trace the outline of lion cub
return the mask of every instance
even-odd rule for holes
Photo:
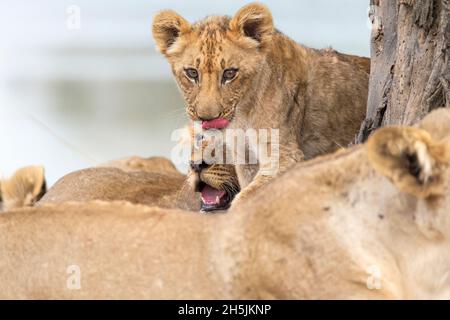
[[[211,151],[211,156],[215,156],[216,152],[222,151],[224,158],[226,150],[222,146],[214,142],[210,147],[211,140],[204,137],[202,131],[198,132],[194,129],[194,123],[186,127],[184,141],[185,144],[191,148],[190,166],[187,176],[188,183],[192,190],[200,193],[200,198],[201,210],[205,212],[228,209],[231,203],[240,190],[240,188],[234,165],[228,164],[209,162],[207,154]]]
[[[277,170],[265,170],[272,164],[267,161],[247,142],[246,153],[255,153],[257,164],[235,164],[240,187],[244,188],[238,198],[244,198],[273,176],[284,171],[294,163],[336,150],[342,146],[347,146],[354,138],[365,116],[367,99],[370,59],[342,54],[330,49],[316,50],[298,44],[279,31],[275,29],[271,13],[265,5],[254,3],[243,7],[233,17],[221,16],[212,16],[192,25],[172,10],[162,11],[154,17],[152,31],[159,51],[167,58],[186,102],[188,114],[192,120],[203,122],[205,128],[211,127],[210,123],[220,121],[224,126],[220,129],[256,129],[278,129],[278,143]],[[274,141],[270,138],[263,147],[270,149]]]
[[[1,210],[6,211],[11,210],[26,206],[31,206],[42,198],[46,191],[46,184],[44,170],[43,166],[29,166],[17,170],[11,178],[7,180],[1,181],[0,190],[1,190],[0,197],[2,204]]]

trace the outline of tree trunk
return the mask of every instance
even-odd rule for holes
[[[450,0],[371,0],[369,16],[372,22],[371,49],[371,70],[368,101],[367,114],[356,139],[357,143],[365,141],[372,131],[381,126],[392,124],[414,124],[435,108],[450,107],[449,43],[450,32],[449,17],[449,6]]]

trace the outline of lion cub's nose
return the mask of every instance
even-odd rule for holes
[[[197,114],[197,115],[201,121],[210,121],[215,119],[219,117],[221,112],[220,108],[216,107],[210,107],[206,108],[199,108],[196,110]]]
[[[190,166],[193,171],[197,173],[200,173],[202,169],[203,169],[208,166],[207,165],[207,164],[203,162],[202,163],[198,163],[194,161],[190,161]]]

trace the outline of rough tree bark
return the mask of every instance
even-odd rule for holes
[[[450,107],[449,43],[450,32],[449,15],[449,6],[450,0],[371,0],[369,16],[372,22],[371,49],[371,70],[367,114],[356,139],[357,143],[365,141],[372,131],[379,127],[390,124],[414,124],[435,108]]]

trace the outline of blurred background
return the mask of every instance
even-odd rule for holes
[[[232,15],[242,6],[251,1],[213,0],[121,0],[0,0],[0,178],[9,177],[17,168],[31,164],[45,165],[49,186],[66,173],[114,159],[135,155],[146,156],[161,155],[170,157],[170,152],[176,143],[171,140],[171,132],[187,123],[183,102],[164,58],[156,52],[150,29],[152,17],[159,10],[169,8],[175,10],[191,22],[212,14]],[[317,48],[330,46],[342,52],[369,56],[368,0],[268,0],[264,1],[272,11],[276,27],[300,43]]]

